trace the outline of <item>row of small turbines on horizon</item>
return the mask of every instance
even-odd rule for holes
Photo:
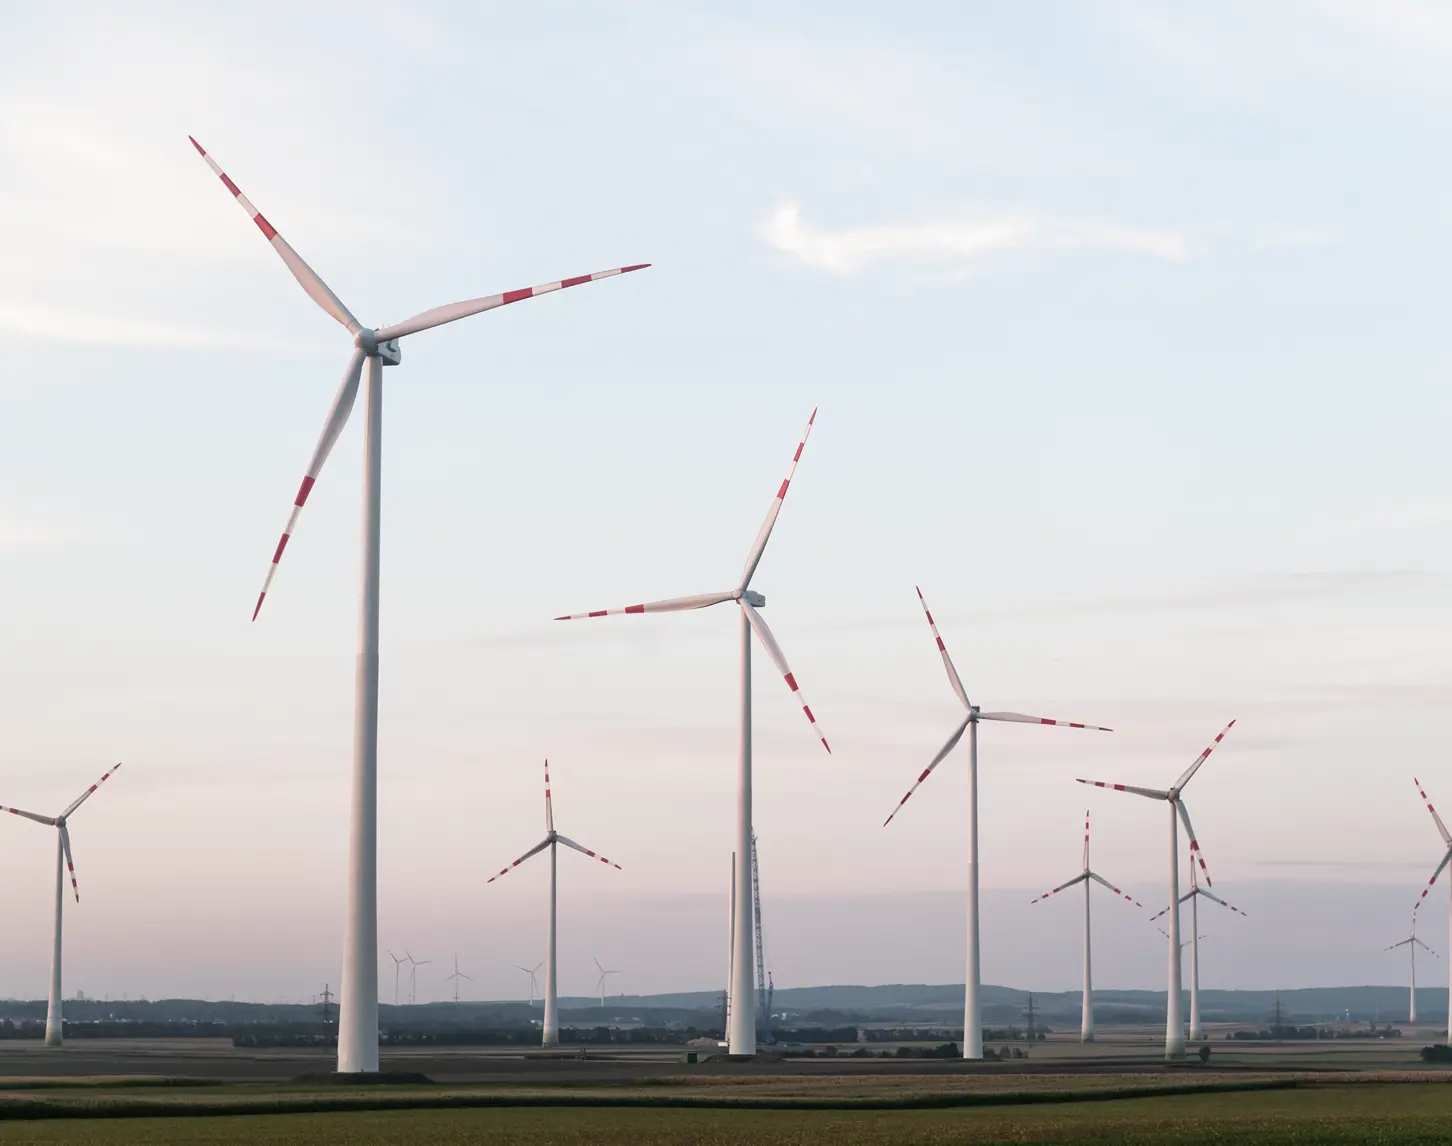
[[[405,963],[410,966],[409,989],[409,1005],[417,1005],[417,972],[419,967],[431,964],[432,960],[417,960],[407,950],[402,957],[388,951],[389,956],[395,964],[394,1005],[399,1007],[401,998],[400,990],[401,968]],[[544,959],[531,968],[521,964],[512,964],[514,968],[528,976],[529,982],[528,1007],[533,1008],[540,996],[538,973],[545,964]],[[625,973],[621,968],[606,968],[594,957],[593,961],[599,974],[594,988],[601,1007],[605,1006],[607,985],[610,977]],[[472,977],[461,970],[455,954],[452,973],[444,977],[444,982],[453,984],[453,1004],[461,1003],[460,982],[472,981]]]
[[[263,235],[310,298],[351,335],[353,349],[270,563],[251,618],[257,620],[305,505],[362,392],[364,400],[363,540],[346,899],[338,1033],[338,1071],[369,1074],[379,1069],[379,963],[377,892],[377,819],[382,406],[384,367],[401,364],[400,339],[506,305],[648,267],[635,264],[432,308],[403,321],[376,329],[365,327],[259,211],[194,138],[193,146]],[[738,578],[727,589],[555,618],[562,621],[695,610],[733,603],[739,610],[737,644],[740,661],[739,751],[732,886],[752,887],[752,649],[757,643],[776,667],[826,753],[831,749],[763,613],[767,599],[752,585],[817,415],[814,410]],[[983,721],[1060,726],[1109,732],[1097,726],[1003,711],[986,712],[971,703],[920,589],[918,595],[952,688],[966,714],[885,822],[890,824],[917,789],[964,738],[968,737],[968,817],[967,928],[963,1056],[983,1058],[978,859],[978,728]],[[1166,1056],[1183,1057],[1185,1044],[1181,1011],[1180,903],[1209,895],[1210,879],[1181,793],[1232,725],[1232,720],[1167,791],[1091,782],[1167,804],[1170,824]],[[757,1051],[756,927],[751,896],[731,894],[727,1044],[731,1055],[748,1056]],[[68,869],[78,901],[67,824],[70,817],[114,768],[56,817],[3,808],[58,829],[54,945],[46,1042],[60,1042],[61,943],[64,875]],[[545,1040],[549,1041],[554,1019],[557,850],[560,845],[617,868],[610,860],[556,832],[546,780],[546,838],[501,871],[500,876],[547,848],[551,865]],[[1085,870],[1065,887],[1084,882],[1086,898],[1085,1019],[1091,1037],[1088,887],[1102,878],[1088,869],[1086,832]],[[1183,823],[1191,856],[1191,892],[1180,896],[1178,831]],[[1433,881],[1452,857],[1452,839],[1433,812],[1449,850]],[[1192,1030],[1198,1013],[1192,998]]]

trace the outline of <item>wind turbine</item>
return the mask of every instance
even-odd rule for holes
[[[1412,933],[1406,938],[1385,948],[1386,951],[1392,951],[1404,946],[1408,948],[1410,960],[1409,1023],[1417,1023],[1415,952],[1419,945],[1430,954],[1437,958],[1437,953],[1416,936],[1415,931],[1416,918],[1414,914],[1412,926]]]
[[[194,147],[262,233],[309,296],[353,337],[353,351],[294,502],[288,522],[275,550],[252,616],[256,619],[301,512],[325,462],[345,426],[357,398],[365,362],[368,367],[364,461],[364,545],[355,694],[355,731],[351,807],[349,880],[345,918],[338,1040],[338,1072],[378,1072],[377,831],[377,723],[379,680],[379,604],[382,384],[383,366],[401,363],[399,339],[515,302],[640,269],[650,264],[637,264],[432,308],[398,323],[375,329],[363,326],[315,272],[283,238],[193,137]]]
[[[1205,875],[1207,887],[1212,885],[1188,813],[1181,795],[1184,788],[1234,724],[1233,719],[1213,740],[1167,791],[1080,779],[1079,783],[1126,792],[1167,802],[1170,815],[1170,843],[1169,902],[1174,906],[1169,914],[1167,1008],[1165,1057],[1173,1061],[1185,1056],[1185,1038],[1181,1006],[1182,978],[1179,905],[1178,824],[1183,821],[1190,846],[1192,865],[1197,861]]]
[[[1086,809],[1086,818],[1083,855],[1083,870],[1079,875],[1031,901],[1031,905],[1049,898],[1061,891],[1080,883],[1084,884],[1084,931],[1081,1042],[1085,1043],[1094,1042],[1094,1025],[1092,1003],[1092,967],[1091,954],[1090,881],[1097,882],[1119,897],[1142,908],[1141,904],[1099,875],[1090,869],[1090,813]]]
[[[416,988],[417,970],[419,966],[431,964],[432,960],[415,960],[410,954],[406,952],[407,958],[411,965],[410,1002],[411,1005],[416,1004]]]
[[[620,969],[605,969],[596,957],[594,961],[600,974],[598,979],[596,988],[600,997],[600,1005],[603,1010],[605,1004],[605,988],[607,979],[610,975],[622,973]]]
[[[399,971],[402,963],[409,960],[399,957],[393,954],[390,949],[389,955],[395,964],[395,1000],[394,1005],[398,1007],[399,1001]]]
[[[1452,859],[1452,834],[1448,830],[1418,781],[1414,780],[1447,850],[1433,874],[1419,896],[1413,911],[1413,935],[1416,929],[1417,912],[1438,877]],[[1449,1007],[1448,1036],[1452,1042],[1452,1007]],[[1452,913],[1449,913],[1449,932],[1452,932]],[[1452,938],[1449,938],[1449,950],[1452,950]],[[1449,959],[1449,970],[1452,970],[1452,959]],[[1452,880],[1449,880],[1449,890],[1452,890]],[[1451,991],[1448,999],[1452,999]]]
[[[752,827],[752,750],[751,635],[753,630],[798,702],[825,750],[831,751],[772,632],[758,610],[766,605],[766,597],[749,587],[778,516],[816,417],[815,408],[794,454],[786,479],[782,482],[748,556],[739,582],[733,589],[559,617],[555,620],[587,619],[609,615],[688,611],[735,601],[742,614],[739,639],[741,674],[740,742],[734,882],[737,888],[749,888]],[[756,1054],[756,1012],[754,974],[754,925],[751,896],[743,893],[735,899],[729,998],[728,1049],[731,1055],[752,1055]]]
[[[538,991],[537,978],[537,973],[546,961],[542,960],[532,968],[516,964],[515,967],[529,976],[530,984],[529,1006],[532,1008],[535,1004]]]
[[[890,823],[910,797],[960,741],[966,731],[969,735],[967,927],[963,1058],[983,1059],[981,994],[978,856],[977,757],[977,732],[979,722],[984,720],[1061,726],[1104,731],[1111,729],[1074,722],[1061,721],[1009,712],[983,712],[971,703],[919,588],[917,593],[944,664],[952,688],[966,711],[965,717],[886,820],[883,827]]]
[[[62,967],[63,891],[65,877],[68,871],[77,903],[79,898],[70,844],[68,818],[121,766],[119,762],[56,816],[46,816],[12,807],[0,806],[0,812],[8,812],[57,829],[54,931],[50,986],[44,1042],[48,1046],[61,1046],[63,1042],[62,989]]]
[[[463,973],[459,969],[457,955],[454,955],[454,973],[446,977],[446,982],[454,982],[454,997],[453,1001],[456,1006],[459,1002],[459,980],[472,981],[472,978]]]
[[[558,1044],[557,939],[557,845],[562,844],[602,863],[620,870],[620,865],[557,832],[554,826],[548,763],[547,758],[544,765],[546,838],[489,879],[486,883],[491,883],[505,875],[536,854],[548,848],[550,855],[550,889],[549,932],[546,961],[546,987],[542,1035],[542,1046],[552,1046]],[[530,971],[533,993],[534,973]]]
[[[1194,1042],[1203,1041],[1199,1001],[1199,971],[1198,942],[1201,937],[1198,932],[1198,900],[1203,897],[1226,908],[1232,912],[1244,917],[1246,913],[1199,886],[1196,865],[1192,861],[1190,868],[1191,889],[1178,900],[1182,904],[1188,901],[1191,905],[1192,914],[1191,927],[1192,937],[1190,943],[1192,956],[1190,998],[1189,1041]],[[1169,912],[1171,908],[1167,907],[1150,918],[1157,919]]]

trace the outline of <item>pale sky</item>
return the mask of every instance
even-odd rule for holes
[[[985,979],[1041,990],[1077,982],[1077,905],[1014,905],[1076,873],[1084,807],[1095,809],[1097,868],[1159,899],[1167,859],[1162,808],[1074,784],[1078,776],[1165,787],[1232,716],[1240,722],[1186,794],[1218,888],[1252,917],[1213,924],[1241,954],[1205,978],[1225,987],[1400,979],[1401,962],[1381,960],[1442,850],[1411,777],[1452,808],[1444,713],[1452,688],[1452,510],[1445,448],[1448,293],[1452,13],[1435,3],[1287,4],[430,5],[6,6],[0,16],[0,629],[0,802],[55,813],[117,759],[126,765],[72,824],[82,902],[68,912],[67,992],[306,998],[339,973],[356,611],[361,417],[328,462],[258,623],[250,609],[349,350],[186,142],[193,133],[364,322],[376,325],[446,302],[644,260],[653,268],[411,337],[385,397],[380,942],[463,964],[479,997],[513,994],[543,949],[544,861],[485,888],[484,879],[543,835],[539,762],[553,759],[559,829],[622,862],[620,873],[562,854],[562,991],[588,992],[596,954],[634,991],[714,988],[724,976],[726,872],[734,818],[736,621],[731,611],[554,625],[552,615],[731,585],[813,406],[822,410],[754,587],[835,752],[824,755],[775,672],[757,659],[756,827],[762,838],[769,958],[779,984],[961,979],[962,929],[943,912],[964,884],[964,756],[949,758],[888,829],[881,822],[959,718],[912,588],[921,583],[975,703],[1115,726],[1113,735],[996,725],[981,740]],[[38,824],[0,823],[5,928],[0,995],[45,993],[54,840]],[[1102,901],[1104,985],[1161,986],[1162,941],[1142,919],[1112,924]],[[1286,904],[1315,902],[1316,941],[1299,941]],[[1436,894],[1423,932],[1445,948],[1447,899]]]

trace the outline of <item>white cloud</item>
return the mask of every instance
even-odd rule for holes
[[[848,275],[872,265],[894,262],[967,262],[995,252],[1018,250],[1094,250],[1131,254],[1177,262],[1189,260],[1198,253],[1189,236],[1180,232],[1107,223],[1054,220],[1019,211],[973,220],[867,226],[834,232],[820,230],[803,221],[799,205],[790,202],[779,207],[765,227],[765,238],[779,251],[815,268]]]

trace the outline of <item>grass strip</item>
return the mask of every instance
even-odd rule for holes
[[[1298,1089],[1310,1085],[1303,1080],[1279,1080],[1110,1088],[1093,1090],[1021,1091],[960,1094],[929,1094],[894,1097],[833,1098],[591,1095],[399,1094],[348,1097],[336,1095],[206,1103],[127,1103],[114,1100],[87,1104],[16,1098],[0,1099],[0,1121],[31,1121],[53,1119],[156,1117],[206,1117],[267,1114],[336,1113],[355,1111],[496,1108],[673,1109],[841,1111],[890,1111],[1085,1103],[1132,1099]]]

